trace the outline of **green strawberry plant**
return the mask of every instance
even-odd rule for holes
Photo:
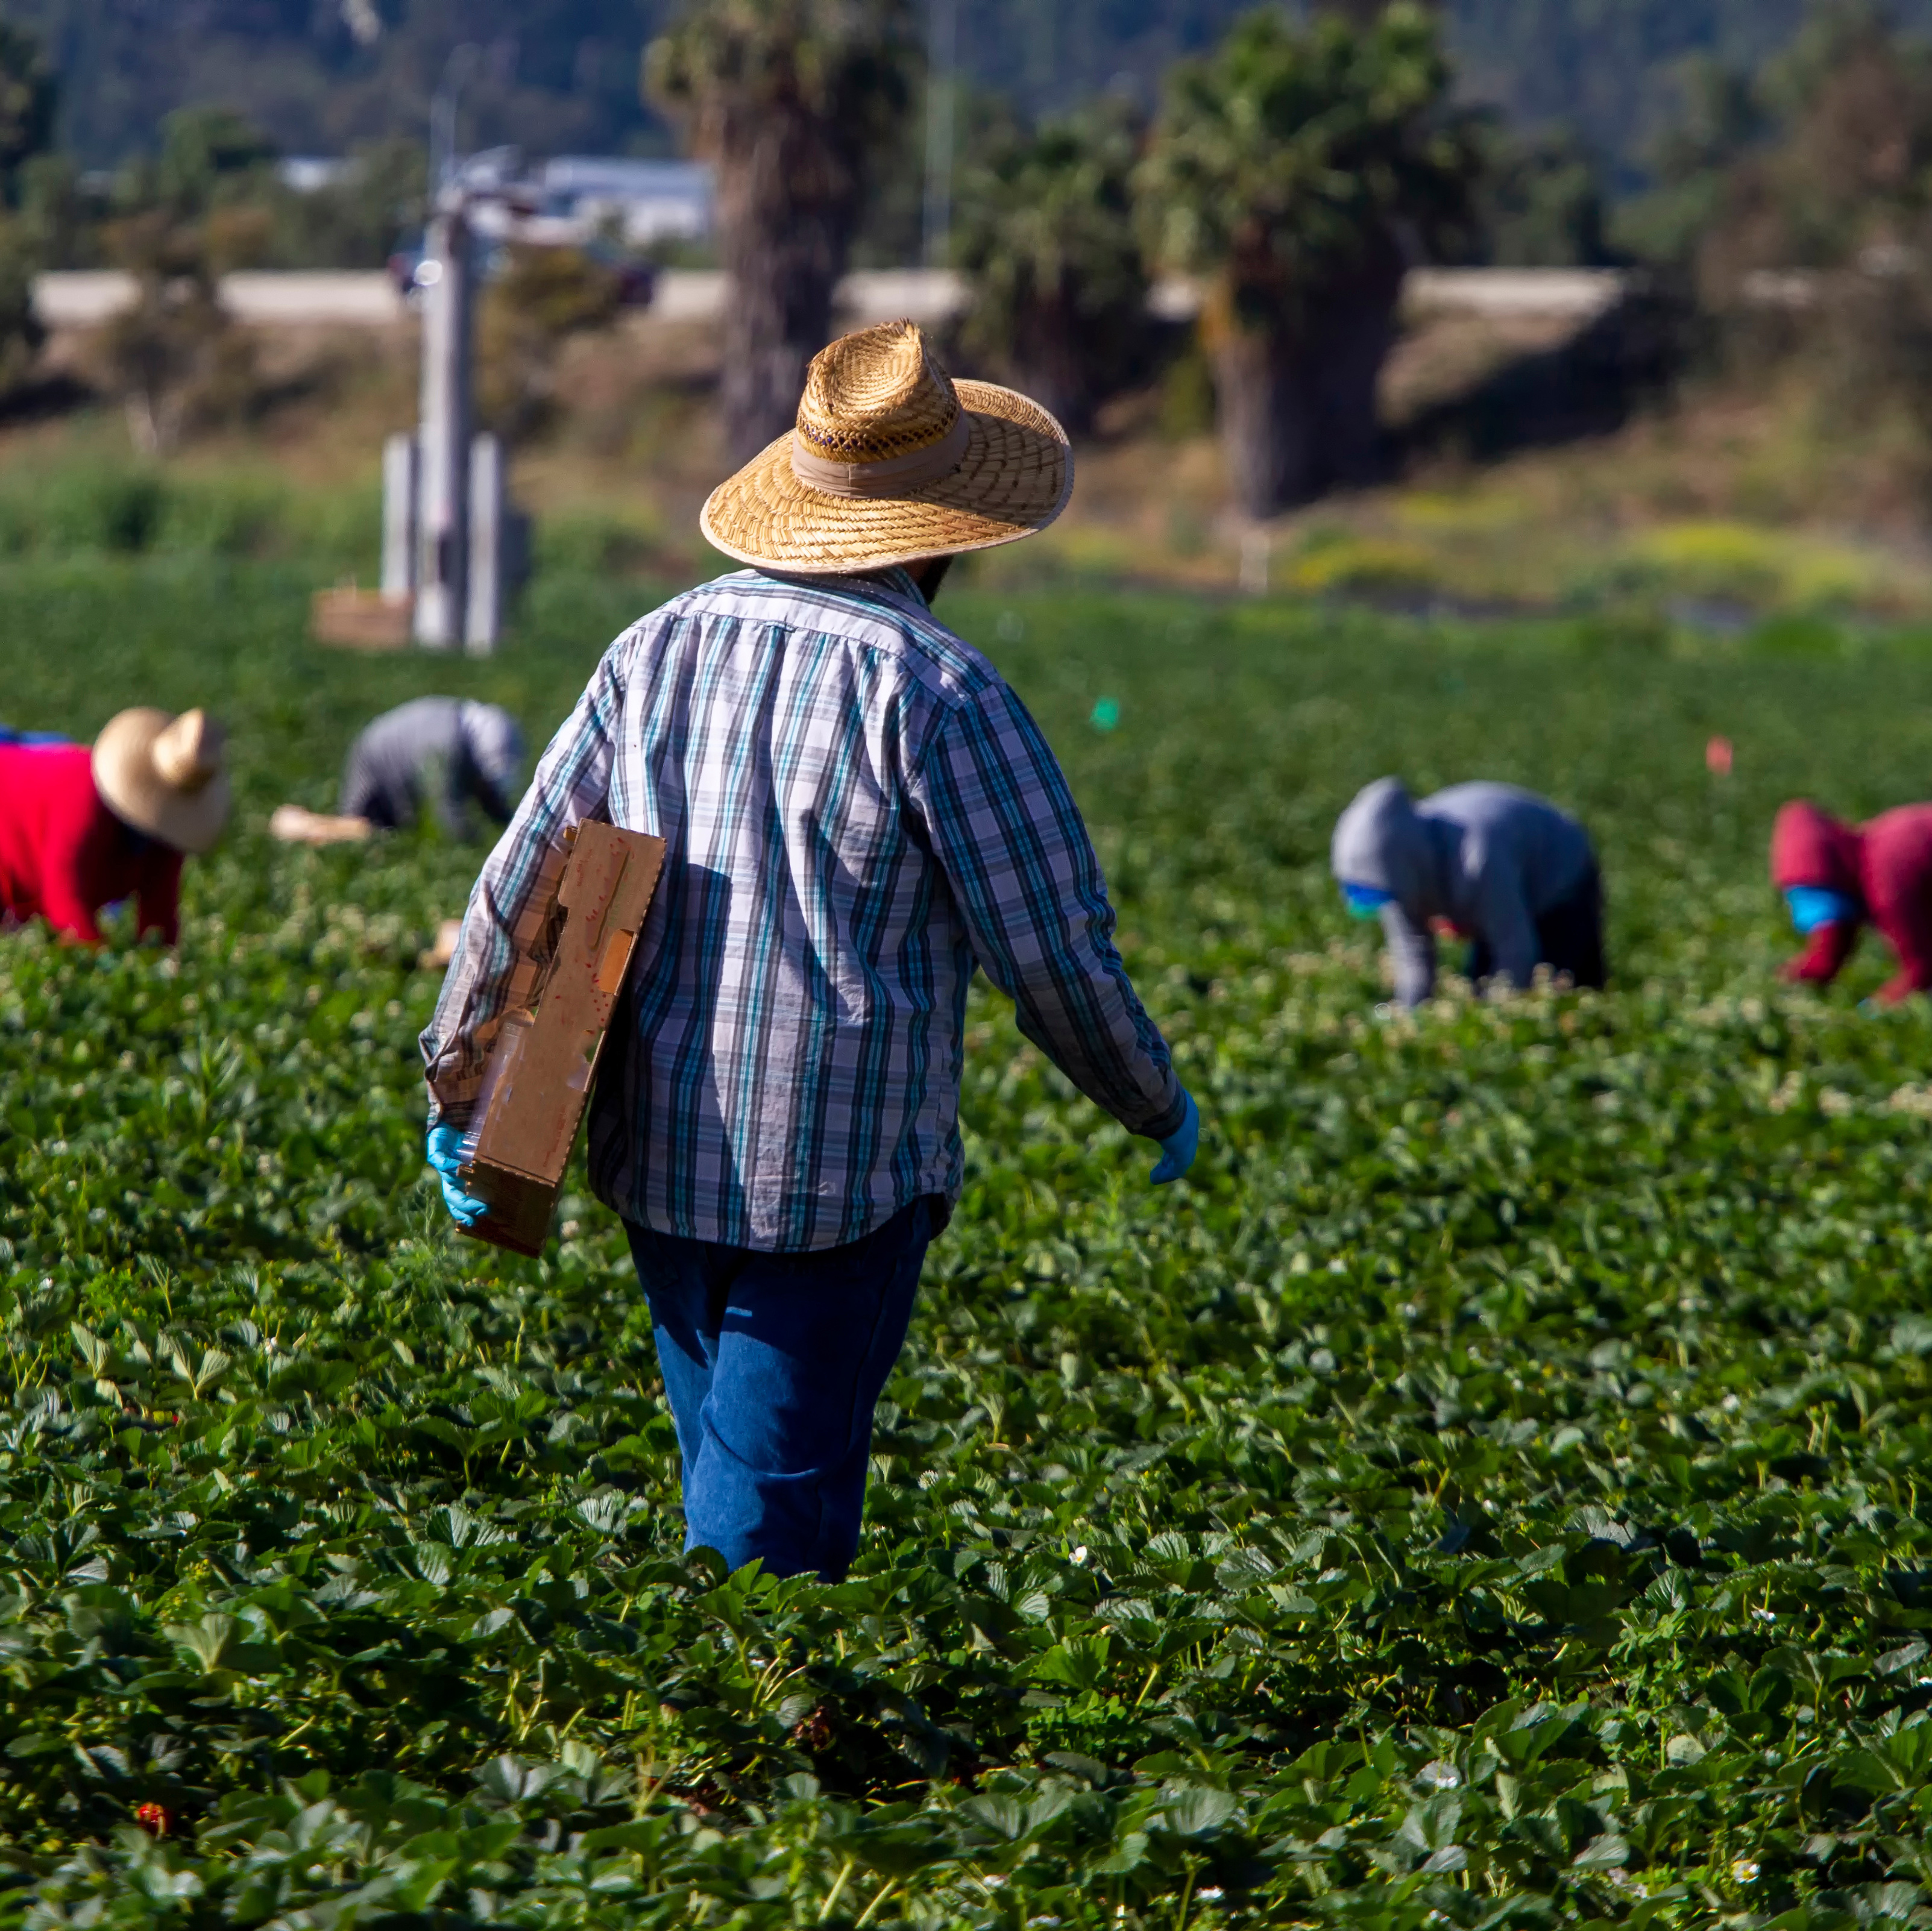
[[[416,1036],[437,991],[417,957],[482,856],[423,835],[321,855],[271,847],[260,827],[284,795],[321,806],[353,724],[410,691],[458,688],[512,703],[541,741],[643,592],[566,577],[543,582],[520,638],[494,663],[342,660],[305,645],[296,572],[164,558],[88,571],[19,562],[0,571],[8,700],[22,721],[89,732],[119,700],[208,701],[237,728],[241,821],[220,854],[191,866],[184,947],[78,955],[26,931],[0,938],[0,1912],[21,1926],[1229,1926],[1862,1925],[1932,1922],[1932,1013],[1858,1012],[1884,967],[1874,946],[1840,991],[1791,993],[1762,847],[1778,800],[1807,790],[1859,814],[1922,793],[1932,660],[1909,637],[1796,659],[1587,622],[1432,625],[1348,610],[966,589],[948,608],[1006,669],[1062,750],[1114,883],[1124,949],[1208,1122],[1196,1175],[1155,1194],[1148,1150],[1096,1116],[980,994],[969,1019],[967,1198],[928,1264],[920,1319],[879,1419],[866,1543],[844,1582],[781,1581],[682,1552],[673,1434],[620,1229],[578,1181],[544,1259],[526,1264],[454,1238],[423,1171]],[[1549,790],[1590,820],[1610,877],[1616,988],[1386,1015],[1375,943],[1344,921],[1324,870],[1328,829],[1357,784],[1393,769],[1420,788],[1480,772]],[[1702,746],[1718,730],[1738,746],[1734,775],[1711,777]]]

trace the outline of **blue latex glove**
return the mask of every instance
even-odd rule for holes
[[[1177,1181],[1188,1174],[1197,1156],[1201,1119],[1192,1096],[1183,1092],[1186,1109],[1183,1121],[1174,1132],[1160,1142],[1164,1156],[1150,1172],[1151,1183],[1162,1186]]]
[[[464,1134],[457,1126],[446,1123],[431,1127],[428,1135],[427,1161],[439,1177],[447,1210],[459,1226],[472,1228],[488,1216],[488,1204],[464,1192],[458,1179],[461,1163],[460,1148]]]

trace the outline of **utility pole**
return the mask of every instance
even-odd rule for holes
[[[958,43],[958,0],[928,0],[927,65],[927,135],[922,226],[923,256],[928,267],[944,268],[950,262],[956,127]]]
[[[453,49],[447,60],[441,80],[430,105],[429,190],[433,205],[448,184],[455,169],[458,133],[458,115],[462,90],[474,75],[481,59],[481,49],[474,43],[465,42]]]
[[[488,654],[500,640],[507,595],[520,576],[527,551],[527,525],[507,499],[507,454],[496,436],[475,433],[473,398],[475,313],[478,271],[474,212],[486,202],[520,206],[516,186],[476,178],[458,160],[457,114],[461,88],[474,66],[478,49],[466,45],[452,52],[431,108],[431,214],[415,281],[422,318],[419,421],[416,432],[391,436],[384,451],[382,601],[392,607],[413,604],[406,623],[417,643],[428,649]]]
[[[414,628],[417,642],[428,647],[448,649],[464,641],[468,608],[473,287],[471,230],[460,190],[446,187],[430,225],[423,271],[423,309],[416,597]]]

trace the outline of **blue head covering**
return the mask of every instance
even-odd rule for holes
[[[1856,900],[1844,894],[1825,888],[1812,886],[1786,887],[1784,894],[1793,925],[1800,935],[1808,936],[1825,927],[1836,924],[1857,922],[1862,916],[1862,908]]]

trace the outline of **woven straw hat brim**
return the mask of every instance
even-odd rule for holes
[[[110,810],[126,824],[186,854],[206,853],[218,841],[230,814],[232,796],[227,774],[221,772],[199,791],[188,791],[166,784],[154,766],[154,743],[173,720],[166,711],[142,708],[124,711],[110,721],[94,742],[91,763],[96,788]]]
[[[1053,416],[1026,397],[997,385],[961,379],[953,384],[970,432],[967,451],[957,469],[939,481],[889,498],[846,497],[814,488],[798,478],[791,465],[792,435],[782,436],[712,493],[700,518],[704,535],[722,553],[752,565],[810,574],[874,571],[935,556],[990,548],[1018,540],[1048,526],[1062,512],[1072,490],[1072,463],[1067,436]]]

